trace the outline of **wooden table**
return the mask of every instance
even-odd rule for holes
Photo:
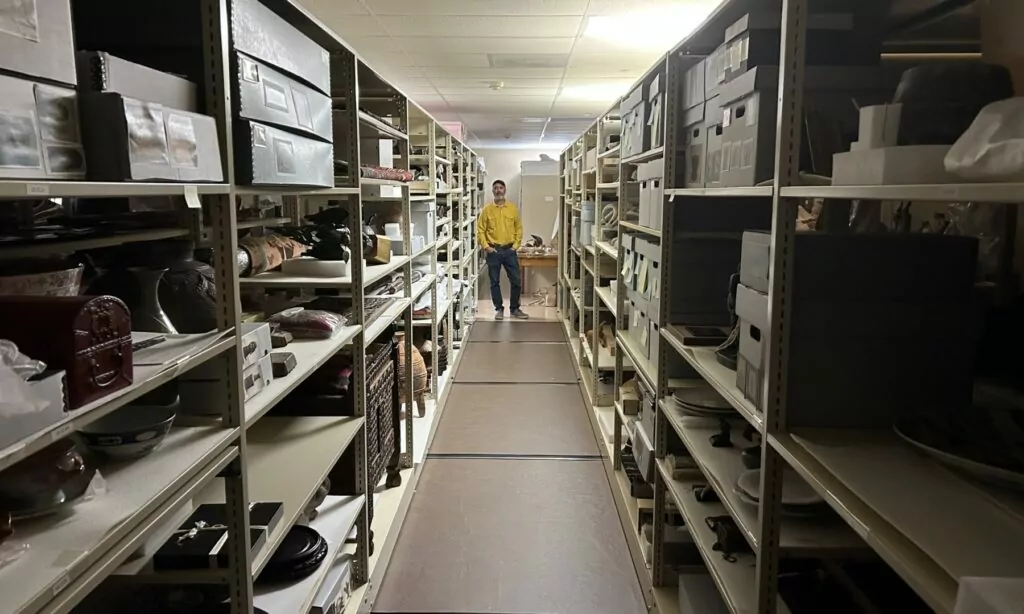
[[[558,257],[557,253],[544,255],[530,255],[519,253],[518,257],[520,273],[520,277],[522,285],[522,291],[524,295],[528,294],[525,274],[527,269],[532,268],[557,268],[558,264]]]

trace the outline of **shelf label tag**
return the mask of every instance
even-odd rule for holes
[[[51,437],[52,441],[57,441],[71,435],[75,430],[74,421],[70,421],[53,430],[51,433]]]
[[[57,579],[54,584],[52,590],[52,594],[55,596],[59,595],[60,593],[68,587],[71,581],[68,575],[64,574]]]
[[[731,125],[732,113],[730,108],[726,108],[723,112],[723,127],[728,127]]]
[[[50,190],[49,186],[45,184],[30,183],[26,185],[26,194],[30,196],[45,196],[50,194]]]
[[[184,195],[187,206],[192,209],[197,209],[201,208],[201,202],[199,198],[197,187],[194,185],[186,185],[184,188]]]

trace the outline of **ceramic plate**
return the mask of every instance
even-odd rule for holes
[[[793,471],[783,471],[783,480],[782,505],[789,507],[810,506],[824,503],[823,499],[801,478]],[[737,489],[741,491],[748,497],[756,501],[759,500],[759,494],[761,474],[761,469],[745,471],[739,478],[736,485]]]
[[[989,465],[953,454],[933,447],[918,441],[909,434],[911,429],[895,424],[894,429],[897,435],[909,444],[940,463],[973,477],[993,485],[1018,490],[1024,490],[1024,474],[1002,468]]]
[[[732,406],[716,391],[710,386],[697,386],[677,389],[673,393],[673,397],[677,404],[694,408],[716,411],[733,411]]]

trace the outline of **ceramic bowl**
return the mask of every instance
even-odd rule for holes
[[[21,260],[0,269],[0,295],[39,296],[77,296],[80,290],[84,266],[57,259]]]
[[[144,457],[156,449],[170,430],[176,414],[174,406],[129,406],[113,412],[85,427],[79,432],[89,449],[108,458],[118,460],[128,460]]]
[[[0,473],[0,511],[11,514],[14,519],[30,518],[55,512],[82,496],[86,491],[95,471],[79,451],[78,445],[72,439],[62,439],[10,467]]]

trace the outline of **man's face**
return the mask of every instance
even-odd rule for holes
[[[503,184],[497,183],[492,186],[492,192],[493,196],[497,199],[503,199],[505,196],[506,188]]]

